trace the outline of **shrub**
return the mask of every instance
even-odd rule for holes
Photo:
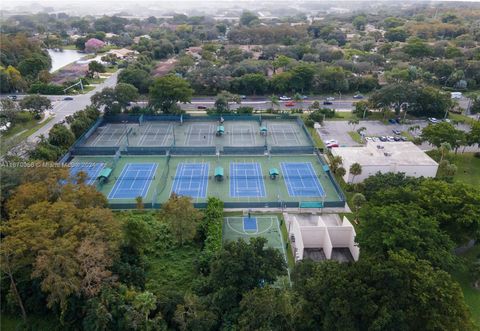
[[[29,91],[27,91],[31,94],[36,94],[55,95],[60,95],[64,94],[63,90],[63,86],[54,84],[50,84],[42,83],[38,82],[40,83],[35,83],[31,85]]]

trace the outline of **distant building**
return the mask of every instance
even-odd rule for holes
[[[346,173],[343,177],[346,182],[358,183],[370,176],[374,175],[378,172],[383,173],[391,172],[396,173],[404,173],[408,176],[415,177],[435,177],[438,169],[438,164],[416,145],[411,142],[368,142],[366,146],[362,147],[344,147],[332,148],[331,151],[334,156],[341,156]],[[353,176],[350,172],[350,166],[355,163],[361,164],[362,171],[360,175]]]
[[[356,233],[353,226],[346,217],[341,218],[336,214],[324,214],[320,215],[302,214],[284,214],[288,233],[295,261],[299,261],[307,258],[315,261],[334,260],[341,262],[349,262],[358,261],[360,252],[359,248],[355,242]]]
[[[143,36],[138,36],[133,38],[133,42],[136,44],[138,44],[142,38],[150,40],[152,38],[148,35],[141,35]]]
[[[116,55],[119,59],[131,59],[137,56],[138,54],[138,52],[136,51],[124,48],[120,49],[113,49],[108,52],[108,54],[112,54]]]
[[[96,52],[105,46],[105,44],[104,42],[100,40],[95,38],[92,38],[85,42],[85,51],[88,52]]]

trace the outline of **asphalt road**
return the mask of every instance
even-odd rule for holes
[[[338,111],[350,112],[353,108],[353,103],[359,100],[351,98],[343,98],[332,101],[332,105],[323,105],[323,97],[317,96],[319,97],[312,97],[301,102],[293,102],[295,106],[286,106],[287,101],[279,101],[279,106],[275,106],[275,109],[285,110],[295,108],[300,108],[307,109],[314,101],[318,100],[322,107],[334,109]],[[246,106],[261,110],[272,108],[271,102],[265,97],[250,97],[241,101],[241,104],[234,103],[230,103],[231,110]],[[191,103],[184,104],[180,104],[181,108],[187,110],[197,110],[201,107],[213,108],[216,97],[196,97],[192,99]]]
[[[49,131],[53,126],[55,124],[63,121],[67,117],[91,104],[91,100],[90,99],[92,95],[106,87],[111,87],[116,85],[117,81],[118,71],[109,77],[102,83],[97,85],[94,90],[82,95],[72,96],[74,100],[63,100],[64,96],[48,96],[52,101],[53,108],[49,111],[54,115],[54,119],[27,138],[28,142],[35,142],[41,134],[42,135],[47,136]]]

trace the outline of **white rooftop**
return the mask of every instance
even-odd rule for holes
[[[332,154],[341,156],[343,160],[347,160],[350,164],[356,162],[364,166],[370,165],[374,166],[391,165],[437,165],[437,163],[418,147],[411,142],[367,142],[367,145],[362,147],[344,147],[332,148]]]

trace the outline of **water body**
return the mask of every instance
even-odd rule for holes
[[[75,62],[84,56],[86,55],[75,50],[63,50],[62,52],[58,52],[48,48],[48,52],[52,60],[52,67],[50,71],[51,72],[53,72],[71,63]]]

